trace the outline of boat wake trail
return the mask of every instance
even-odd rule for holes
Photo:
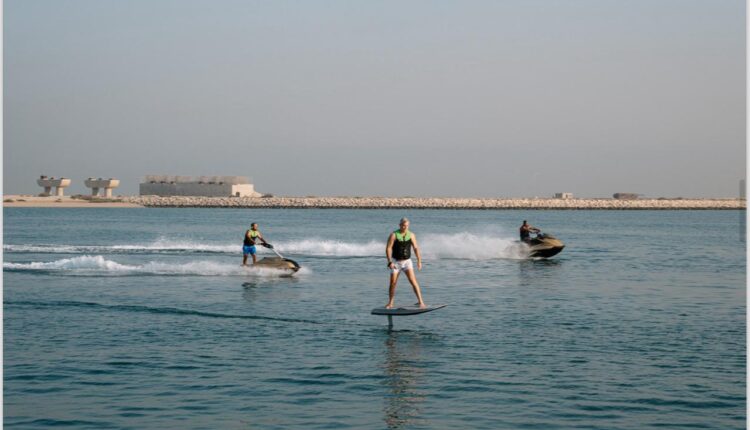
[[[95,245],[27,244],[6,244],[2,247],[6,253],[63,254],[105,255],[112,254],[208,254],[237,255],[241,253],[241,244],[233,243],[208,243],[161,238],[153,242],[141,244]],[[467,232],[460,232],[452,234],[429,234],[419,235],[419,241],[423,255],[431,259],[469,259],[474,260],[497,259],[520,259],[529,257],[527,248],[514,239],[491,234],[482,234]],[[275,248],[284,254],[320,257],[381,257],[385,250],[385,238],[379,240],[373,239],[361,242],[343,241],[319,238],[309,238],[301,240],[274,241]],[[272,254],[269,250],[259,247],[257,251],[261,254]],[[112,270],[118,270],[117,263],[112,263]],[[96,260],[97,265],[108,260]],[[214,269],[208,267],[209,273]],[[84,264],[92,264],[87,260]]]
[[[8,306],[29,306],[38,308],[61,307],[70,307],[94,309],[128,312],[141,312],[145,313],[214,318],[263,320],[284,322],[318,324],[322,324],[324,322],[302,319],[260,316],[252,315],[237,315],[211,312],[191,310],[168,307],[154,307],[135,305],[109,305],[90,302],[68,301],[45,302],[25,301],[4,301],[4,305]]]
[[[210,254],[236,254],[241,252],[241,244],[211,244],[188,241],[175,241],[162,238],[151,243],[143,244],[101,245],[30,244],[3,244],[3,251],[10,253],[68,254],[199,254],[203,253]]]
[[[434,259],[466,259],[475,260],[498,259],[522,259],[528,257],[528,247],[511,238],[465,232],[451,234],[425,234],[419,236],[420,248],[425,258]],[[384,255],[385,249],[385,240],[372,240],[361,243],[316,239],[287,242],[279,242],[277,248],[286,253],[300,255],[342,257],[379,257]]]
[[[426,258],[463,259],[478,260],[501,259],[522,259],[528,257],[528,247],[515,240],[505,237],[461,232],[453,234],[441,234],[437,235],[427,234],[419,239],[420,245]]]
[[[179,264],[175,264],[153,261],[136,265],[122,264],[108,259],[100,255],[93,256],[86,255],[77,257],[68,258],[47,262],[15,263],[3,263],[3,270],[7,272],[25,272],[50,273],[71,275],[116,276],[147,276],[151,275],[162,276],[243,276],[270,277],[289,276],[289,271],[270,268],[242,267],[237,264],[218,263],[211,261],[195,261]],[[309,273],[309,269],[303,268],[296,275]]]
[[[373,240],[362,243],[327,240],[314,238],[300,241],[280,242],[276,247],[290,254],[318,256],[345,257],[364,257],[379,256],[384,253],[385,246],[385,242]]]

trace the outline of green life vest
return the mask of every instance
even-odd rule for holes
[[[251,246],[255,245],[255,239],[259,236],[259,232],[257,231],[252,230],[248,230],[244,238],[243,243],[246,246]],[[246,237],[248,232],[249,232],[250,238]]]
[[[407,230],[403,235],[400,230],[396,230],[394,233],[396,239],[393,244],[392,249],[392,258],[396,260],[405,260],[410,259],[411,255],[411,249],[412,245],[411,238],[412,237],[411,232]]]
[[[399,230],[395,230],[394,233],[397,241],[402,241],[400,242],[406,241],[410,241],[411,239],[411,233],[408,229],[403,235]]]

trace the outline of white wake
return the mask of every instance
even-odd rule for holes
[[[153,242],[140,244],[90,245],[44,244],[6,244],[2,247],[6,253],[70,254],[208,254],[241,255],[242,243],[209,243],[186,240],[171,240],[167,238],[161,238]],[[527,248],[515,239],[494,234],[482,234],[466,232],[459,232],[451,234],[430,234],[418,235],[419,244],[424,257],[432,259],[469,259],[473,260],[526,258],[528,253]],[[275,249],[284,254],[295,256],[346,257],[376,257],[383,256],[385,252],[385,240],[372,239],[359,242],[312,237],[298,240],[274,241]],[[257,251],[261,254],[272,254],[272,251],[259,246]]]
[[[248,267],[243,267],[238,264],[219,263],[211,261],[194,261],[185,263],[175,264],[153,261],[136,265],[122,264],[108,259],[100,255],[91,256],[85,255],[77,257],[68,258],[47,262],[15,263],[3,263],[3,270],[29,272],[54,272],[75,274],[106,275],[179,275],[202,276],[249,276],[268,277],[289,276],[289,271],[270,268]],[[303,267],[296,275],[310,273],[309,269]]]

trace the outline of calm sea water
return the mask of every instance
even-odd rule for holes
[[[746,395],[745,244],[741,239],[743,211],[538,211],[134,209],[41,209],[9,208],[4,210],[4,418],[7,428],[229,428],[233,429],[400,428],[549,429],[744,428]],[[369,315],[372,308],[386,304],[388,273],[383,255],[385,238],[402,216],[409,216],[425,255],[425,269],[418,274],[427,303],[450,305],[432,313],[395,319],[395,330],[388,331],[385,317]],[[295,277],[239,268],[241,237],[251,221],[259,222],[261,231],[279,250],[305,267]],[[550,261],[528,261],[513,241],[523,218],[564,240],[568,248]],[[415,303],[410,287],[401,279],[396,304]]]

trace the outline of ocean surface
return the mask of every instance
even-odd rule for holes
[[[114,209],[5,208],[4,213],[4,421],[6,428],[147,429],[321,429],[344,428],[369,429],[742,429],[746,423],[746,261],[742,211],[565,211]],[[418,275],[427,304],[449,304],[446,308],[421,315],[395,318],[392,332],[385,317],[370,315],[371,309],[386,304],[388,273],[384,256],[384,241],[403,215],[409,217],[424,254],[424,268]],[[241,238],[251,222],[259,222],[261,232],[282,254],[299,262],[304,268],[291,278],[278,271],[241,268]],[[566,242],[565,251],[550,260],[529,260],[515,239],[523,219]],[[409,305],[416,301],[406,279],[400,279],[396,304]]]

